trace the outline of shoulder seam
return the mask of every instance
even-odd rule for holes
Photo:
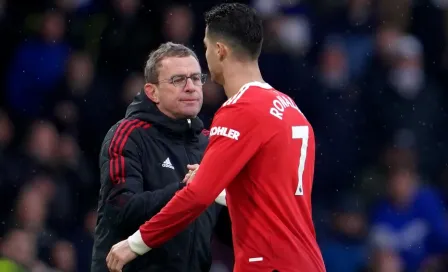
[[[238,101],[243,95],[251,86],[250,85],[246,85],[237,93],[232,97],[227,100],[222,106],[223,107],[233,104],[237,103]]]
[[[125,165],[124,158],[122,157],[124,148],[129,137],[134,130],[138,128],[142,128],[147,129],[152,125],[142,120],[136,119],[125,119],[120,122],[111,139],[108,150],[109,160],[109,175],[111,180],[113,184],[120,184],[125,182]]]
[[[139,128],[147,129],[149,128],[153,125],[152,124],[146,121],[136,118],[132,119],[124,119],[125,122],[125,120],[130,121],[135,121],[135,120],[140,121],[138,122],[142,124],[143,125],[136,127]]]

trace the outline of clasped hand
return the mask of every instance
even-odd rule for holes
[[[186,175],[182,182],[189,184],[193,179],[196,173],[199,168],[199,164],[194,164],[192,165],[187,165],[187,168],[189,171]]]

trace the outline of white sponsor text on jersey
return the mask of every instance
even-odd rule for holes
[[[210,137],[215,136],[215,135],[227,137],[236,140],[238,140],[239,135],[240,137],[240,132],[233,129],[230,129],[226,127],[212,127],[210,131]]]

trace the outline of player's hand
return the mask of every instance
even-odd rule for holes
[[[137,257],[137,254],[132,251],[127,240],[123,240],[112,247],[106,259],[107,264],[109,271],[114,272],[122,272],[123,267],[128,263]]]
[[[192,180],[195,175],[197,170],[198,170],[199,166],[199,164],[194,164],[192,165],[187,165],[187,168],[189,171],[186,175],[184,179],[183,178],[183,182],[189,184]]]

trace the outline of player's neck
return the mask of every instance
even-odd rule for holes
[[[253,62],[249,63],[234,63],[229,65],[229,69],[225,69],[223,76],[225,81],[223,85],[226,95],[229,98],[233,96],[240,90],[242,86],[248,83],[257,81],[258,82],[264,82],[257,62]]]

